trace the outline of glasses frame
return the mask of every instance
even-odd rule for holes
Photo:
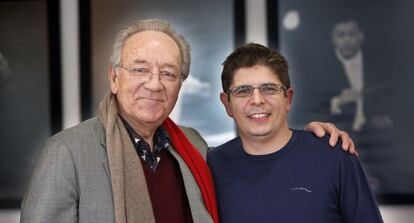
[[[144,73],[146,74],[140,75],[132,75],[135,77],[148,78],[148,80],[152,79],[153,75],[158,75],[160,79],[161,80],[165,80],[172,83],[178,82],[182,82],[182,78],[181,75],[179,75],[169,72],[167,73],[174,75],[174,79],[168,79],[167,76],[164,75],[164,72],[158,72],[158,74],[156,74],[152,72],[147,69],[143,68],[131,68],[123,67],[125,66],[119,64],[115,66],[126,70],[131,73],[137,73],[142,71],[140,71],[138,70],[145,70],[145,72],[144,71],[141,72]],[[180,81],[177,81],[178,80]]]
[[[266,96],[275,95],[279,94],[283,92],[285,93],[286,92],[288,88],[284,86],[279,84],[269,83],[265,83],[258,86],[248,85],[242,85],[236,86],[230,89],[226,92],[228,95],[232,95],[232,96],[241,98],[250,97],[252,96],[255,89],[258,89],[261,94],[261,95]],[[241,87],[249,87],[251,90],[249,95],[244,95],[246,96],[240,95],[235,95],[233,92],[237,89]],[[269,94],[270,93],[264,93],[263,89],[262,88],[270,85],[275,86],[279,88],[279,89],[277,92]]]

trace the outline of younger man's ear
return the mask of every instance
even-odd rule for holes
[[[225,108],[228,115],[228,116],[233,117],[231,106],[230,107],[229,95],[223,92],[220,95],[220,99]]]
[[[287,106],[285,107],[287,107],[287,111],[288,113],[291,109],[293,98],[294,92],[292,88],[288,88],[290,89],[287,89],[285,95],[286,93],[286,102]]]

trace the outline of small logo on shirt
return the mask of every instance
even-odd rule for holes
[[[306,188],[302,187],[296,187],[289,189],[292,191],[301,190],[299,191],[304,191],[308,193],[312,193],[312,191]]]

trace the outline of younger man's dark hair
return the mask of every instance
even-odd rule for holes
[[[270,69],[279,79],[286,88],[290,88],[290,82],[288,70],[288,64],[286,60],[282,55],[277,52],[257,43],[248,43],[243,45],[242,45],[229,55],[223,63],[223,69],[221,77],[223,91],[227,92],[233,80],[234,75],[237,70],[241,68],[245,68],[252,67],[256,65],[262,65]]]

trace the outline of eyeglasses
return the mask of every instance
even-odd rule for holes
[[[151,79],[154,74],[149,69],[143,68],[128,68],[122,66],[122,65],[118,65],[116,66],[124,69],[128,71],[132,76],[140,78],[149,78]],[[171,72],[165,71],[160,71],[157,75],[163,80],[171,81],[172,82],[176,82],[179,78],[180,80],[179,75],[176,74]]]
[[[231,94],[232,96],[239,97],[248,97],[252,95],[254,90],[255,89],[259,89],[260,93],[263,95],[275,95],[280,93],[283,91],[284,93],[287,89],[286,87],[281,85],[270,83],[265,83],[261,85],[256,87],[249,85],[243,85],[237,86],[232,88],[227,91],[227,94]]]

